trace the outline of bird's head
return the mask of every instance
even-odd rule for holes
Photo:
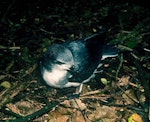
[[[61,45],[57,44],[54,44],[50,46],[45,54],[45,55],[41,62],[44,68],[48,70],[49,71],[50,71],[54,68],[57,68],[59,70],[69,70],[74,64],[73,56],[70,50],[67,48]]]

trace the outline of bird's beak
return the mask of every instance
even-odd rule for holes
[[[74,72],[75,70],[74,71],[75,67],[74,65],[67,70],[69,72]]]

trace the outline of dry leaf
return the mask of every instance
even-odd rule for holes
[[[111,120],[115,120],[117,118],[116,111],[115,107],[101,106],[103,107],[98,107],[95,111],[88,115],[88,117],[89,119],[95,121],[93,120],[98,120],[109,119],[109,122],[111,122]]]
[[[129,84],[129,82],[130,76],[122,76],[122,78],[119,78],[118,85],[121,86],[125,86]]]

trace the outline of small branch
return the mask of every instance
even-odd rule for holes
[[[120,63],[116,72],[116,80],[117,82],[119,72],[122,66],[123,60],[123,53],[121,53],[120,58]]]
[[[46,30],[42,28],[40,29],[43,33],[44,32],[50,35],[54,34],[55,33],[49,32]]]
[[[150,49],[144,48],[144,51],[150,52]]]
[[[130,99],[135,103],[139,104],[140,102],[135,99],[124,91],[121,87],[117,85],[120,90],[126,95],[128,95],[126,96]]]
[[[145,72],[140,63],[139,57],[138,59],[137,56],[135,54],[131,53],[130,56],[130,58],[133,62],[137,68],[138,69],[139,77],[140,84],[143,86],[146,99],[145,103],[149,105],[150,97],[150,91],[149,82],[148,73],[146,73],[146,70]],[[140,102],[140,103],[145,109],[149,109],[144,107],[146,107],[146,106],[142,104],[144,103]]]
[[[39,117],[47,112],[51,111],[60,105],[61,104],[57,101],[54,101],[50,103],[43,108],[38,111],[33,113],[33,114],[28,115],[24,117],[19,118],[14,120],[10,120],[8,121],[15,122],[28,122],[29,121],[30,122],[34,119],[38,117]]]
[[[0,73],[4,74],[6,76],[3,78],[7,77],[11,78],[15,80],[19,80],[17,78],[10,74],[0,70]],[[1,79],[0,78],[0,80],[1,80]]]
[[[3,50],[20,50],[22,48],[20,46],[16,46],[8,47],[1,45],[0,44],[0,49]]]
[[[149,35],[150,33],[150,32],[146,32],[146,33],[141,34],[141,36]]]
[[[121,50],[129,51],[133,51],[133,49],[123,45],[118,44],[120,45],[116,46]]]
[[[107,103],[109,104],[106,103],[107,106],[122,107],[126,107],[125,108],[133,110],[139,113],[139,112],[143,114],[145,114],[145,111],[141,108],[139,108],[135,106],[133,106],[129,104],[130,105],[118,104],[111,104]]]
[[[13,101],[11,100],[21,92],[19,91],[23,91],[21,90],[26,89],[27,86],[28,88],[29,83],[28,85],[25,81],[25,83],[17,84],[12,87],[9,89],[7,89],[3,95],[0,95],[0,108],[1,108],[6,104],[11,101]]]
[[[96,90],[94,91],[88,92],[80,95],[80,97],[82,97],[91,95],[98,94],[102,91],[100,90]]]
[[[118,79],[118,74],[122,66],[123,60],[123,53],[121,53],[120,59],[120,63],[116,72],[116,82]],[[139,104],[139,102],[131,97],[127,94],[126,93],[118,84],[117,86],[122,92],[128,96],[128,98],[129,98],[134,102]]]
[[[38,65],[36,64],[35,64],[32,66],[28,69],[27,69],[22,77],[23,78],[28,75],[29,75],[36,69]]]
[[[41,31],[46,33],[50,35],[54,34],[52,32],[48,32],[48,31],[44,29],[40,29]],[[60,38],[52,37],[51,38],[51,39],[58,40],[64,42],[65,42],[65,40]]]

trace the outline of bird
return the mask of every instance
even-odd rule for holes
[[[81,94],[83,85],[84,84],[88,82],[95,77],[96,73],[98,73],[98,69],[102,64],[102,60],[104,60],[109,57],[114,57],[118,56],[118,49],[113,45],[108,42],[106,36],[106,31],[100,31],[84,38],[82,38],[75,40],[69,40],[62,43],[61,44],[55,43],[51,45],[47,48],[47,50],[40,59],[39,63],[40,71],[43,80],[48,86],[56,88],[62,88],[60,89],[71,87],[79,87],[77,94]]]

